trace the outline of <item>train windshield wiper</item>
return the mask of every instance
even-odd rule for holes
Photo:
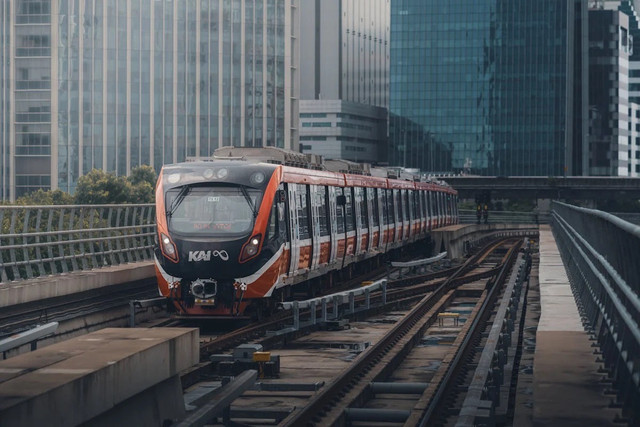
[[[258,213],[252,201],[250,196],[247,191],[245,187],[241,186],[240,187],[240,188],[244,196],[252,211],[254,218],[256,218],[258,214]]]
[[[167,212],[167,216],[170,217],[174,214],[177,208],[190,191],[191,187],[187,185],[188,186],[183,186],[178,194],[171,204],[170,208]]]

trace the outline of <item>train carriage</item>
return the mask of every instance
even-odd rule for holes
[[[155,253],[156,269],[160,294],[168,298],[169,306],[184,315],[215,317],[253,314],[272,305],[275,297],[285,298],[292,287],[299,284],[326,285],[339,273],[425,238],[429,230],[441,225],[455,222],[457,193],[446,185],[337,171],[321,170],[324,164],[310,162],[306,155],[275,149],[225,148],[217,150],[213,161],[197,161],[165,166],[161,172],[156,190],[158,245]]]

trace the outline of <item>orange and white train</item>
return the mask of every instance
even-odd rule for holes
[[[189,316],[224,317],[255,315],[287,296],[295,285],[310,287],[328,286],[340,275],[356,266],[377,263],[387,254],[427,238],[430,229],[457,223],[457,192],[445,184],[320,170],[317,163],[314,169],[284,165],[306,156],[277,149],[254,149],[225,147],[217,150],[212,160],[189,162],[163,166],[156,189],[156,208],[158,244],[154,255],[160,295],[168,297],[169,307]],[[273,158],[280,158],[282,164],[272,163]]]

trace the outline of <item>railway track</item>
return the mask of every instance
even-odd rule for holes
[[[406,421],[406,425],[416,425],[420,423],[424,413],[434,411],[455,367],[471,337],[471,329],[475,327],[489,305],[488,291],[484,292],[475,305],[472,317],[477,320],[467,322],[453,344],[454,351],[451,356],[442,362],[431,382],[424,389],[411,410],[398,413],[387,410],[382,412],[365,407],[372,397],[371,383],[385,384],[416,344],[430,327],[434,325],[439,314],[449,307],[456,297],[456,288],[472,278],[463,279],[469,271],[481,267],[491,254],[509,241],[501,241],[487,246],[483,251],[471,258],[452,275],[426,296],[381,339],[364,353],[332,382],[315,395],[305,407],[296,411],[283,421],[283,425],[291,426],[310,425],[343,425],[348,421],[393,421],[400,422],[403,417]],[[518,246],[513,241],[495,279],[490,279],[493,284],[492,289],[497,289],[515,260]]]
[[[384,308],[378,308],[378,312],[393,310],[392,307],[407,307],[422,299],[421,308],[415,308],[403,319],[412,319],[415,312],[427,314],[427,321],[414,321],[408,330],[424,328],[425,324],[433,328],[438,313],[461,302],[456,289],[475,282],[474,298],[462,298],[462,303],[469,305],[471,300],[474,307],[481,307],[487,299],[486,293],[478,292],[478,286],[482,289],[498,288],[485,285],[487,281],[495,282],[497,276],[506,274],[517,250],[507,248],[520,242],[522,238],[493,240],[487,244],[474,256],[459,268],[446,271],[449,275],[446,279],[441,277],[444,271],[422,276],[417,284],[415,278],[390,281],[387,291],[387,300],[395,302]],[[367,364],[371,359],[382,360],[394,359],[391,355],[373,356],[379,347],[388,350],[401,349],[406,342],[417,342],[416,334],[408,334],[406,338],[394,336],[396,331],[386,335],[393,338],[384,338],[356,359],[349,371],[341,372],[315,395],[310,395],[303,404],[295,403],[300,408],[306,404],[305,408],[296,411],[283,421],[284,425],[343,425],[348,416],[350,425],[370,425],[370,421],[355,421],[363,415],[357,409],[363,409],[365,416],[371,416],[365,402],[375,406],[381,404],[371,393],[371,373],[374,369]],[[260,343],[268,350],[278,349],[281,344],[275,337],[264,337],[262,332],[253,325],[247,326],[231,333],[236,340],[227,341],[230,337],[223,335],[202,346],[217,353],[234,347],[242,342]],[[185,389],[204,378],[212,379],[211,364],[206,362],[181,377]],[[280,313],[278,318],[262,329],[276,328],[287,321],[284,313]],[[430,392],[438,394],[437,402],[448,387],[449,380]],[[285,340],[285,348],[296,347],[295,337]],[[359,312],[357,316],[364,318],[374,316],[374,312],[366,313]],[[463,336],[468,333],[470,322],[463,325]],[[411,351],[410,346],[399,352],[405,356]],[[478,311],[474,308],[471,318],[479,318]],[[378,369],[387,373],[393,369],[386,366]],[[399,324],[394,327],[394,331],[408,327]],[[396,364],[402,364],[402,356],[396,356]],[[208,360],[208,352],[203,350],[203,360]],[[456,348],[463,347],[459,341],[453,343]],[[302,348],[308,345],[309,340],[302,341]],[[416,403],[424,399],[412,396]],[[342,334],[332,332],[337,338]],[[411,414],[405,411],[403,418]],[[311,331],[299,333],[304,336]],[[302,381],[304,377],[294,376]],[[282,397],[273,396],[276,401]],[[377,297],[372,293],[372,301]],[[238,402],[244,407],[247,403]],[[425,308],[424,301],[429,301]]]
[[[127,308],[130,299],[145,299],[157,296],[157,288],[154,280],[150,279],[106,288],[101,288],[80,293],[62,296],[51,299],[15,306],[4,307],[0,309],[0,338],[5,335],[10,335],[30,328],[38,324],[55,321],[63,322],[81,318],[119,308]]]

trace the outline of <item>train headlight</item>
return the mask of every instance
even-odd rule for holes
[[[180,173],[174,173],[169,175],[168,174],[167,180],[169,183],[174,184],[178,183],[180,181],[181,177]]]
[[[218,179],[225,179],[228,175],[228,169],[224,168],[222,168],[218,170],[216,175]]]
[[[203,173],[203,177],[208,180],[212,179],[214,176],[214,171],[211,169],[206,169]]]
[[[261,184],[263,183],[265,179],[265,175],[261,172],[257,172],[253,174],[252,174],[250,178],[250,181],[254,184]]]
[[[240,262],[244,262],[256,256],[258,252],[261,239],[261,235],[255,235],[257,236],[252,236],[250,240],[243,246],[240,257]]]
[[[175,244],[173,242],[170,237],[163,233],[162,232],[160,237],[161,243],[161,247],[163,254],[173,262],[178,262],[178,256]]]

